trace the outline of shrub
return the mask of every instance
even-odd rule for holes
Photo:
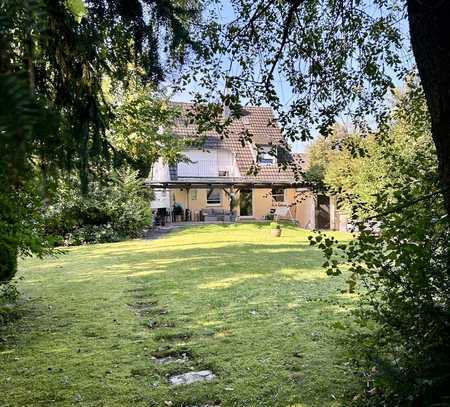
[[[7,280],[12,278],[17,268],[17,246],[6,241],[0,241],[0,285],[2,280]]]
[[[51,204],[46,211],[46,223],[47,233],[52,234],[59,244],[70,245],[77,245],[82,244],[112,242],[140,236],[143,229],[151,223],[150,194],[139,177],[136,171],[124,170],[109,174],[105,179],[91,181],[89,193],[84,197],[80,192],[78,180],[75,176],[64,181],[59,187]]]
[[[128,237],[126,236],[120,236],[112,227],[110,223],[103,225],[87,225],[76,228],[73,232],[66,234],[63,243],[67,246],[73,246],[85,244],[96,243],[101,243],[114,242],[122,240]]]
[[[271,222],[270,225],[271,228],[274,229],[281,229],[281,225],[277,222]]]
[[[367,226],[360,225],[360,232],[354,240],[346,244],[318,235],[314,241],[322,248],[327,260],[325,265],[329,274],[340,274],[339,259],[343,259],[352,274],[350,280],[360,284],[360,306],[354,313],[359,326],[346,340],[351,346],[351,352],[370,387],[365,395],[365,405],[410,406],[425,406],[440,405],[449,397],[450,345],[450,280],[448,275],[450,252],[450,225],[444,213],[441,197],[435,195],[411,205],[413,196],[404,194],[399,200],[400,205],[410,205],[402,210],[381,217],[380,233],[375,236]]]
[[[356,284],[360,295],[360,303],[354,314],[359,325],[346,336],[350,352],[364,378],[366,389],[358,398],[365,406],[388,406],[405,407],[449,405],[450,397],[450,257],[450,222],[445,210],[437,174],[437,163],[432,146],[428,118],[424,110],[423,100],[408,93],[397,106],[389,131],[376,141],[377,154],[367,156],[365,163],[367,174],[374,177],[384,174],[377,180],[383,183],[383,188],[368,199],[364,199],[365,190],[360,193],[357,181],[352,184],[352,193],[360,197],[361,201],[352,200],[354,220],[357,214],[365,218],[358,222],[359,231],[350,242],[339,242],[319,232],[311,241],[322,249],[326,259],[324,266],[330,276],[341,274],[341,265],[352,273],[348,283]],[[375,222],[379,228],[379,233],[372,233]]]

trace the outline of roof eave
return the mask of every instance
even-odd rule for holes
[[[232,187],[240,189],[246,188],[255,189],[286,188],[304,188],[307,186],[305,182],[275,181],[250,181],[231,179],[192,179],[188,180],[166,181],[146,181],[145,185],[151,188],[175,189],[182,188],[212,188],[210,187],[219,188],[228,188]]]

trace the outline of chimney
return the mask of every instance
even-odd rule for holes
[[[229,118],[231,114],[231,111],[228,105],[224,104],[223,111],[223,116],[225,120]]]

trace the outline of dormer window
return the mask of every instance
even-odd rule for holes
[[[272,147],[270,146],[258,146],[257,157],[257,162],[262,165],[268,165],[275,164],[276,160],[277,159],[273,156]]]

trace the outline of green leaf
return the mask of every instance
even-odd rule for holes
[[[82,0],[66,0],[66,6],[68,9],[73,15],[78,23],[81,22],[82,18],[86,16],[87,14],[87,9],[84,1]]]

